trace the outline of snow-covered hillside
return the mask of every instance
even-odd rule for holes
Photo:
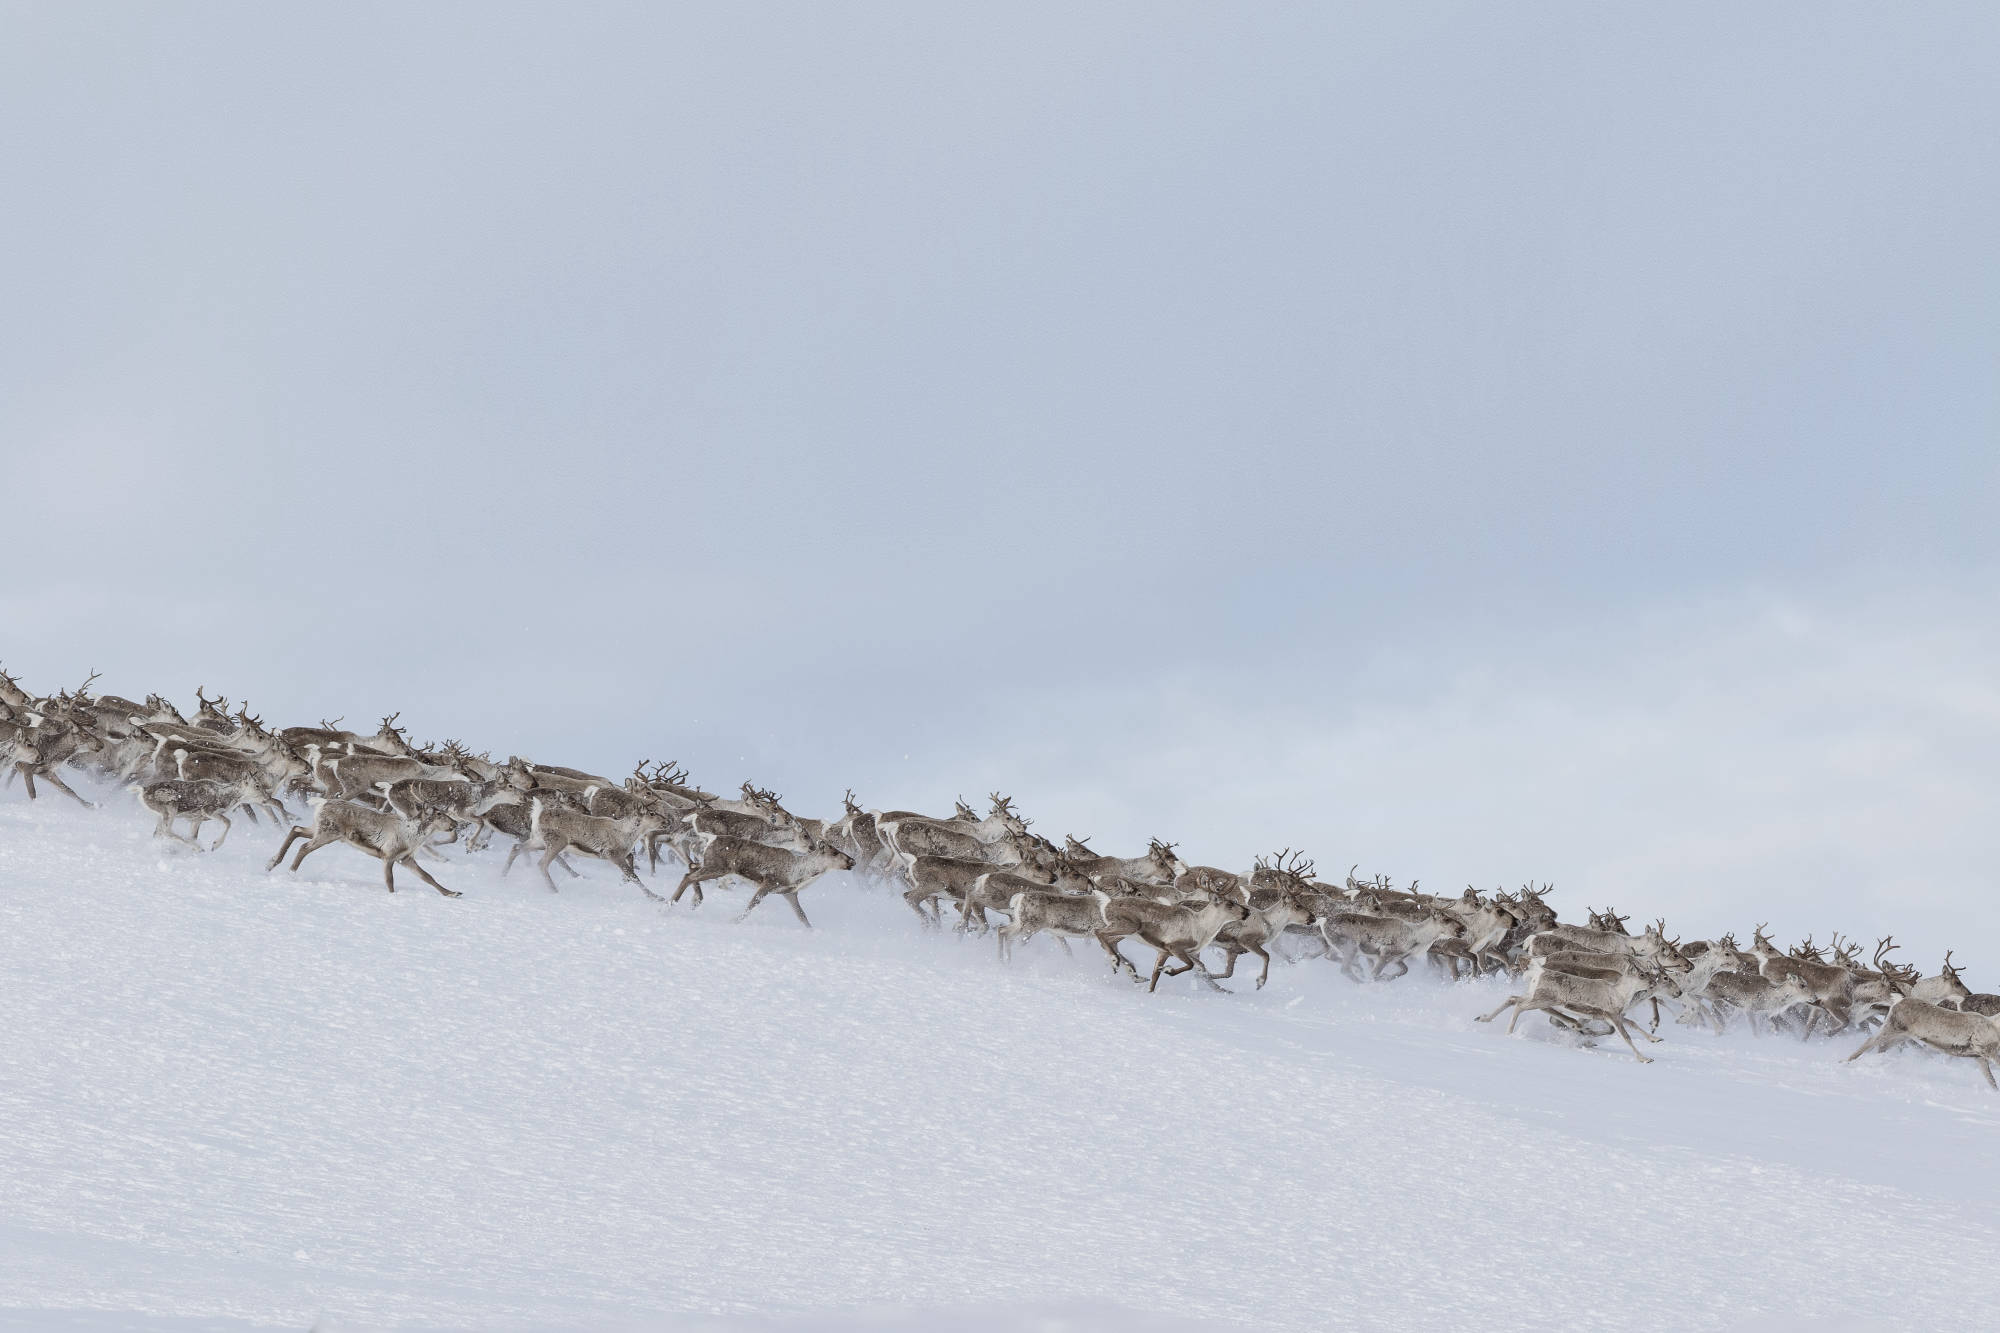
[[[805,894],[815,931],[776,907],[732,925],[742,894],[723,889],[699,912],[653,906],[600,865],[554,897],[530,874],[500,879],[498,853],[437,871],[463,898],[381,890],[377,863],[333,847],[295,876],[262,871],[276,837],[241,822],[224,850],[204,857],[156,843],[123,792],[97,812],[24,802],[16,786],[0,810],[0,1327],[65,1329],[432,1328],[1477,1329],[1965,1326],[2000,1308],[2000,1102],[1969,1064],[1909,1054],[1838,1064],[1854,1042],[1720,1039],[1669,1024],[1647,1067],[1615,1043],[1581,1050],[1531,1018],[1514,1039],[1470,1020],[1506,994],[1497,984],[1352,986],[1324,963],[1278,968],[1267,991],[1203,996],[1182,980],[1151,997],[1042,939],[1004,968],[988,942],[924,934],[900,900],[834,876]]]

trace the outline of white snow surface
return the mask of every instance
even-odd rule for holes
[[[989,941],[926,934],[896,896],[831,876],[803,894],[814,931],[771,902],[734,925],[744,892],[723,888],[699,911],[658,908],[599,864],[552,896],[531,873],[500,878],[498,852],[436,868],[463,899],[382,890],[377,864],[341,847],[318,852],[299,874],[264,872],[274,832],[242,822],[217,854],[169,848],[122,792],[98,812],[25,801],[17,784],[0,807],[0,1328],[75,1330],[389,1329],[954,1330],[1852,1328],[1979,1325],[2000,1307],[2000,1102],[1970,1064],[1911,1053],[1838,1064],[1854,1043],[1717,1037],[1667,1023],[1646,1067],[1613,1042],[1578,1048],[1532,1017],[1514,1038],[1470,1020],[1505,997],[1502,983],[1350,985],[1324,962],[1277,967],[1267,990],[1202,995],[1184,978],[1148,997],[1091,955],[1038,941],[1002,967]]]

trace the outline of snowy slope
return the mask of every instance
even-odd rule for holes
[[[1005,969],[987,942],[925,936],[899,900],[830,878],[806,893],[811,933],[778,905],[733,926],[742,892],[720,890],[700,912],[654,907],[600,866],[555,897],[526,875],[500,880],[497,854],[438,870],[465,898],[381,891],[375,864],[339,847],[267,877],[271,831],[244,827],[210,857],[165,849],[122,793],[99,813],[24,803],[15,787],[0,812],[0,1327],[90,1330],[453,1328],[1544,1328],[1898,1327],[2000,1310],[2000,1103],[1970,1065],[1909,1054],[1838,1065],[1851,1044],[1715,1038],[1669,1024],[1648,1068],[1614,1044],[1579,1050],[1531,1018],[1514,1039],[1469,1020],[1505,995],[1497,985],[1353,987],[1323,964],[1278,969],[1265,993],[1147,995],[1041,940]]]

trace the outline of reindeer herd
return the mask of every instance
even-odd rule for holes
[[[142,703],[80,687],[37,698],[0,670],[0,769],[35,799],[38,781],[90,806],[62,777],[72,767],[125,785],[157,820],[154,834],[205,851],[221,845],[238,817],[269,816],[286,834],[267,870],[340,842],[378,859],[391,892],[399,865],[444,896],[459,897],[421,865],[453,844],[475,852],[502,838],[510,843],[503,875],[525,854],[552,892],[576,855],[603,860],[654,901],[702,903],[704,887],[739,880],[753,891],[742,916],[775,893],[810,927],[798,894],[836,869],[896,890],[927,929],[993,934],[1001,960],[1039,936],[1100,947],[1116,972],[1142,980],[1124,945],[1153,950],[1147,990],[1184,973],[1214,990],[1251,954],[1263,988],[1275,957],[1294,964],[1324,958],[1356,982],[1391,981],[1419,962],[1450,978],[1507,976],[1519,991],[1477,1022],[1538,1012],[1584,1041],[1617,1034],[1643,1062],[1633,1032],[1656,1044],[1663,1000],[1678,1011],[1678,1022],[1725,1031],[1739,1016],[1753,1034],[1788,1032],[1800,1038],[1874,1029],[1848,1059],[1909,1043],[1977,1062],[1990,1086],[2000,1050],[2000,995],[1972,993],[1948,954],[1936,976],[1892,961],[1893,937],[1880,940],[1866,962],[1854,940],[1778,949],[1760,923],[1747,950],[1731,935],[1696,942],[1670,937],[1662,920],[1633,935],[1615,911],[1591,911],[1587,924],[1563,923],[1548,902],[1549,886],[1441,897],[1348,873],[1340,884],[1317,880],[1313,863],[1288,849],[1241,872],[1187,863],[1158,838],[1138,857],[1103,856],[1073,836],[1057,847],[996,792],[985,816],[959,801],[952,815],[864,810],[848,792],[842,817],[828,822],[792,814],[776,794],[745,782],[732,800],[698,789],[676,765],[642,763],[623,781],[513,756],[501,764],[452,740],[435,747],[412,744],[391,715],[369,736],[329,723],[272,730],[248,710],[197,690],[193,717],[156,694]],[[683,871],[670,897],[654,892],[639,867],[655,875],[666,857]],[[295,824],[287,798],[303,799],[311,823]],[[200,830],[213,821],[222,830],[204,846]],[[1635,1010],[1644,1005],[1651,1019],[1635,1030]]]

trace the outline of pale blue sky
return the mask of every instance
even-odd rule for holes
[[[676,754],[714,785],[751,775],[823,810],[850,784],[880,804],[929,804],[1003,784],[1051,823],[1118,838],[1158,829],[1224,861],[1285,840],[1407,873],[1636,875],[1657,894],[1688,867],[1635,871],[1614,854],[1654,826],[1619,765],[1580,761],[1610,716],[1652,718],[1733,770],[1802,771],[1783,808],[1740,794],[1688,834],[1738,847],[1791,818],[1830,818],[1822,760],[1783,747],[1921,711],[1938,743],[2000,732],[1983,689],[2000,500],[2000,12],[1989,5],[1309,5],[0,6],[0,426],[15,574],[0,591],[0,656],[39,684],[101,666],[118,689],[225,687],[286,718],[403,710],[417,730],[589,765]],[[1940,846],[1952,884],[1974,886],[1993,848],[1951,820],[1871,843],[1885,868],[1909,840]],[[1421,772],[1353,772],[1385,716],[1434,757]],[[1803,887],[1824,870],[1800,847],[1727,874]],[[1785,725],[1728,723],[1739,701],[1821,701]],[[1286,804],[1218,807],[1204,780],[1251,790],[1283,774]],[[1478,840],[1425,811],[1453,783],[1452,811],[1502,809]],[[1990,750],[1975,749],[1954,792],[2000,794]],[[1514,764],[1451,737],[1516,725]],[[1888,665],[1869,656],[1888,633],[1941,646]],[[1909,755],[1878,773],[1881,800],[1907,799]],[[1686,661],[1706,690],[1658,687],[1661,661]],[[1673,789],[1709,802],[1699,769]]]

